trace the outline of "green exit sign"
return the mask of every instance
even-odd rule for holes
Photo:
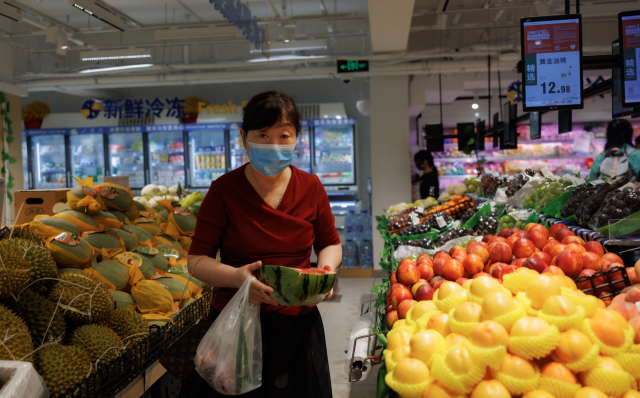
[[[365,60],[337,60],[338,73],[362,72],[366,72],[369,71],[369,61]]]

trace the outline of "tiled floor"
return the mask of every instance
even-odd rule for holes
[[[340,278],[337,297],[329,301],[323,302],[318,305],[323,320],[327,345],[333,393],[333,398],[364,398],[375,397],[378,367],[375,367],[373,373],[364,381],[350,383],[344,369],[346,358],[345,350],[347,350],[351,331],[360,316],[361,303],[375,297],[369,291],[373,284],[373,278]],[[378,278],[377,283],[381,283]]]

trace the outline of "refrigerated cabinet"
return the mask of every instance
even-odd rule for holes
[[[311,173],[311,152],[310,139],[311,135],[309,127],[302,127],[302,131],[298,135],[296,144],[296,148],[294,154],[294,159],[292,164],[299,169],[308,173]]]
[[[105,161],[104,134],[87,134],[85,135],[72,135],[69,137],[70,145],[70,163],[72,171],[72,176],[84,180],[90,176],[95,184],[103,183],[105,174]],[[70,178],[71,187],[77,186],[78,184],[75,178]]]
[[[354,126],[346,124],[345,125],[329,126],[314,126],[314,159],[315,173],[323,184],[328,185],[352,185],[356,183],[355,178],[355,157],[354,134]]]
[[[226,171],[225,129],[213,129],[206,130],[188,131],[189,155],[189,186],[196,188],[206,188],[210,186],[211,182],[222,176]]]
[[[67,160],[68,136],[63,134],[56,134],[54,135],[35,135],[30,137],[31,143],[31,148],[33,183],[33,189],[48,189],[65,188],[67,185],[66,181],[67,171]]]
[[[30,189],[30,185],[29,180],[30,182],[29,171],[29,161],[27,139],[26,133],[27,132],[23,131],[22,140],[22,148],[23,170],[23,189],[26,190]]]
[[[110,176],[128,176],[130,188],[139,189],[144,188],[145,182],[144,141],[143,138],[143,133],[139,132],[133,133],[117,133],[108,135],[110,165]]]
[[[230,154],[229,171],[235,170],[243,165],[248,162],[248,156],[241,137],[240,130],[238,129],[232,129],[229,133],[229,149]]]
[[[149,147],[149,165],[150,183],[158,185],[162,185],[171,186],[179,183],[185,187],[185,171],[184,148],[184,133],[179,131],[174,132],[158,132],[148,133]]]

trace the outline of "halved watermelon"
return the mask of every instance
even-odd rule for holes
[[[266,265],[258,268],[258,279],[275,290],[270,294],[280,305],[291,306],[313,305],[319,303],[331,290],[334,284],[337,273],[318,269],[301,269],[270,265]]]

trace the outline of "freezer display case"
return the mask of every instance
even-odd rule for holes
[[[23,130],[22,139],[22,148],[23,170],[23,189],[26,190],[30,189],[29,178],[29,166],[28,145],[27,141],[28,141],[26,130]]]
[[[355,159],[354,124],[347,124],[348,120],[332,119],[317,119],[313,121],[314,123],[314,155],[315,173],[324,185],[352,185],[356,183],[355,178]]]
[[[179,183],[185,187],[185,168],[184,145],[184,134],[181,128],[180,131],[164,132],[152,132],[148,133],[150,159],[149,160],[149,165],[150,183],[169,186]]]
[[[229,171],[234,170],[240,167],[249,161],[248,156],[241,137],[239,128],[229,130],[229,152],[230,154]]]
[[[296,148],[294,154],[294,159],[292,164],[299,169],[308,173],[311,173],[311,157],[310,138],[311,136],[309,127],[306,120],[304,120],[302,130],[298,135],[296,144]]]
[[[105,163],[104,138],[102,128],[95,133],[91,134],[78,134],[77,130],[72,130],[69,138],[70,142],[71,174],[83,180],[88,177],[92,178],[95,184],[104,183],[105,169]],[[71,187],[77,186],[78,184],[75,178],[71,178]]]
[[[66,130],[62,129],[60,134],[51,134],[35,135],[31,137],[33,186],[34,189],[53,189],[66,187],[67,163],[66,155],[67,141]]]
[[[208,188],[213,180],[215,180],[221,176],[226,172],[225,124],[218,124],[220,125],[187,126],[189,147],[188,165],[189,175],[189,186],[195,188]]]
[[[129,187],[141,189],[145,184],[145,171],[143,133],[142,132],[114,133],[108,135],[110,164],[110,176],[129,176]]]

